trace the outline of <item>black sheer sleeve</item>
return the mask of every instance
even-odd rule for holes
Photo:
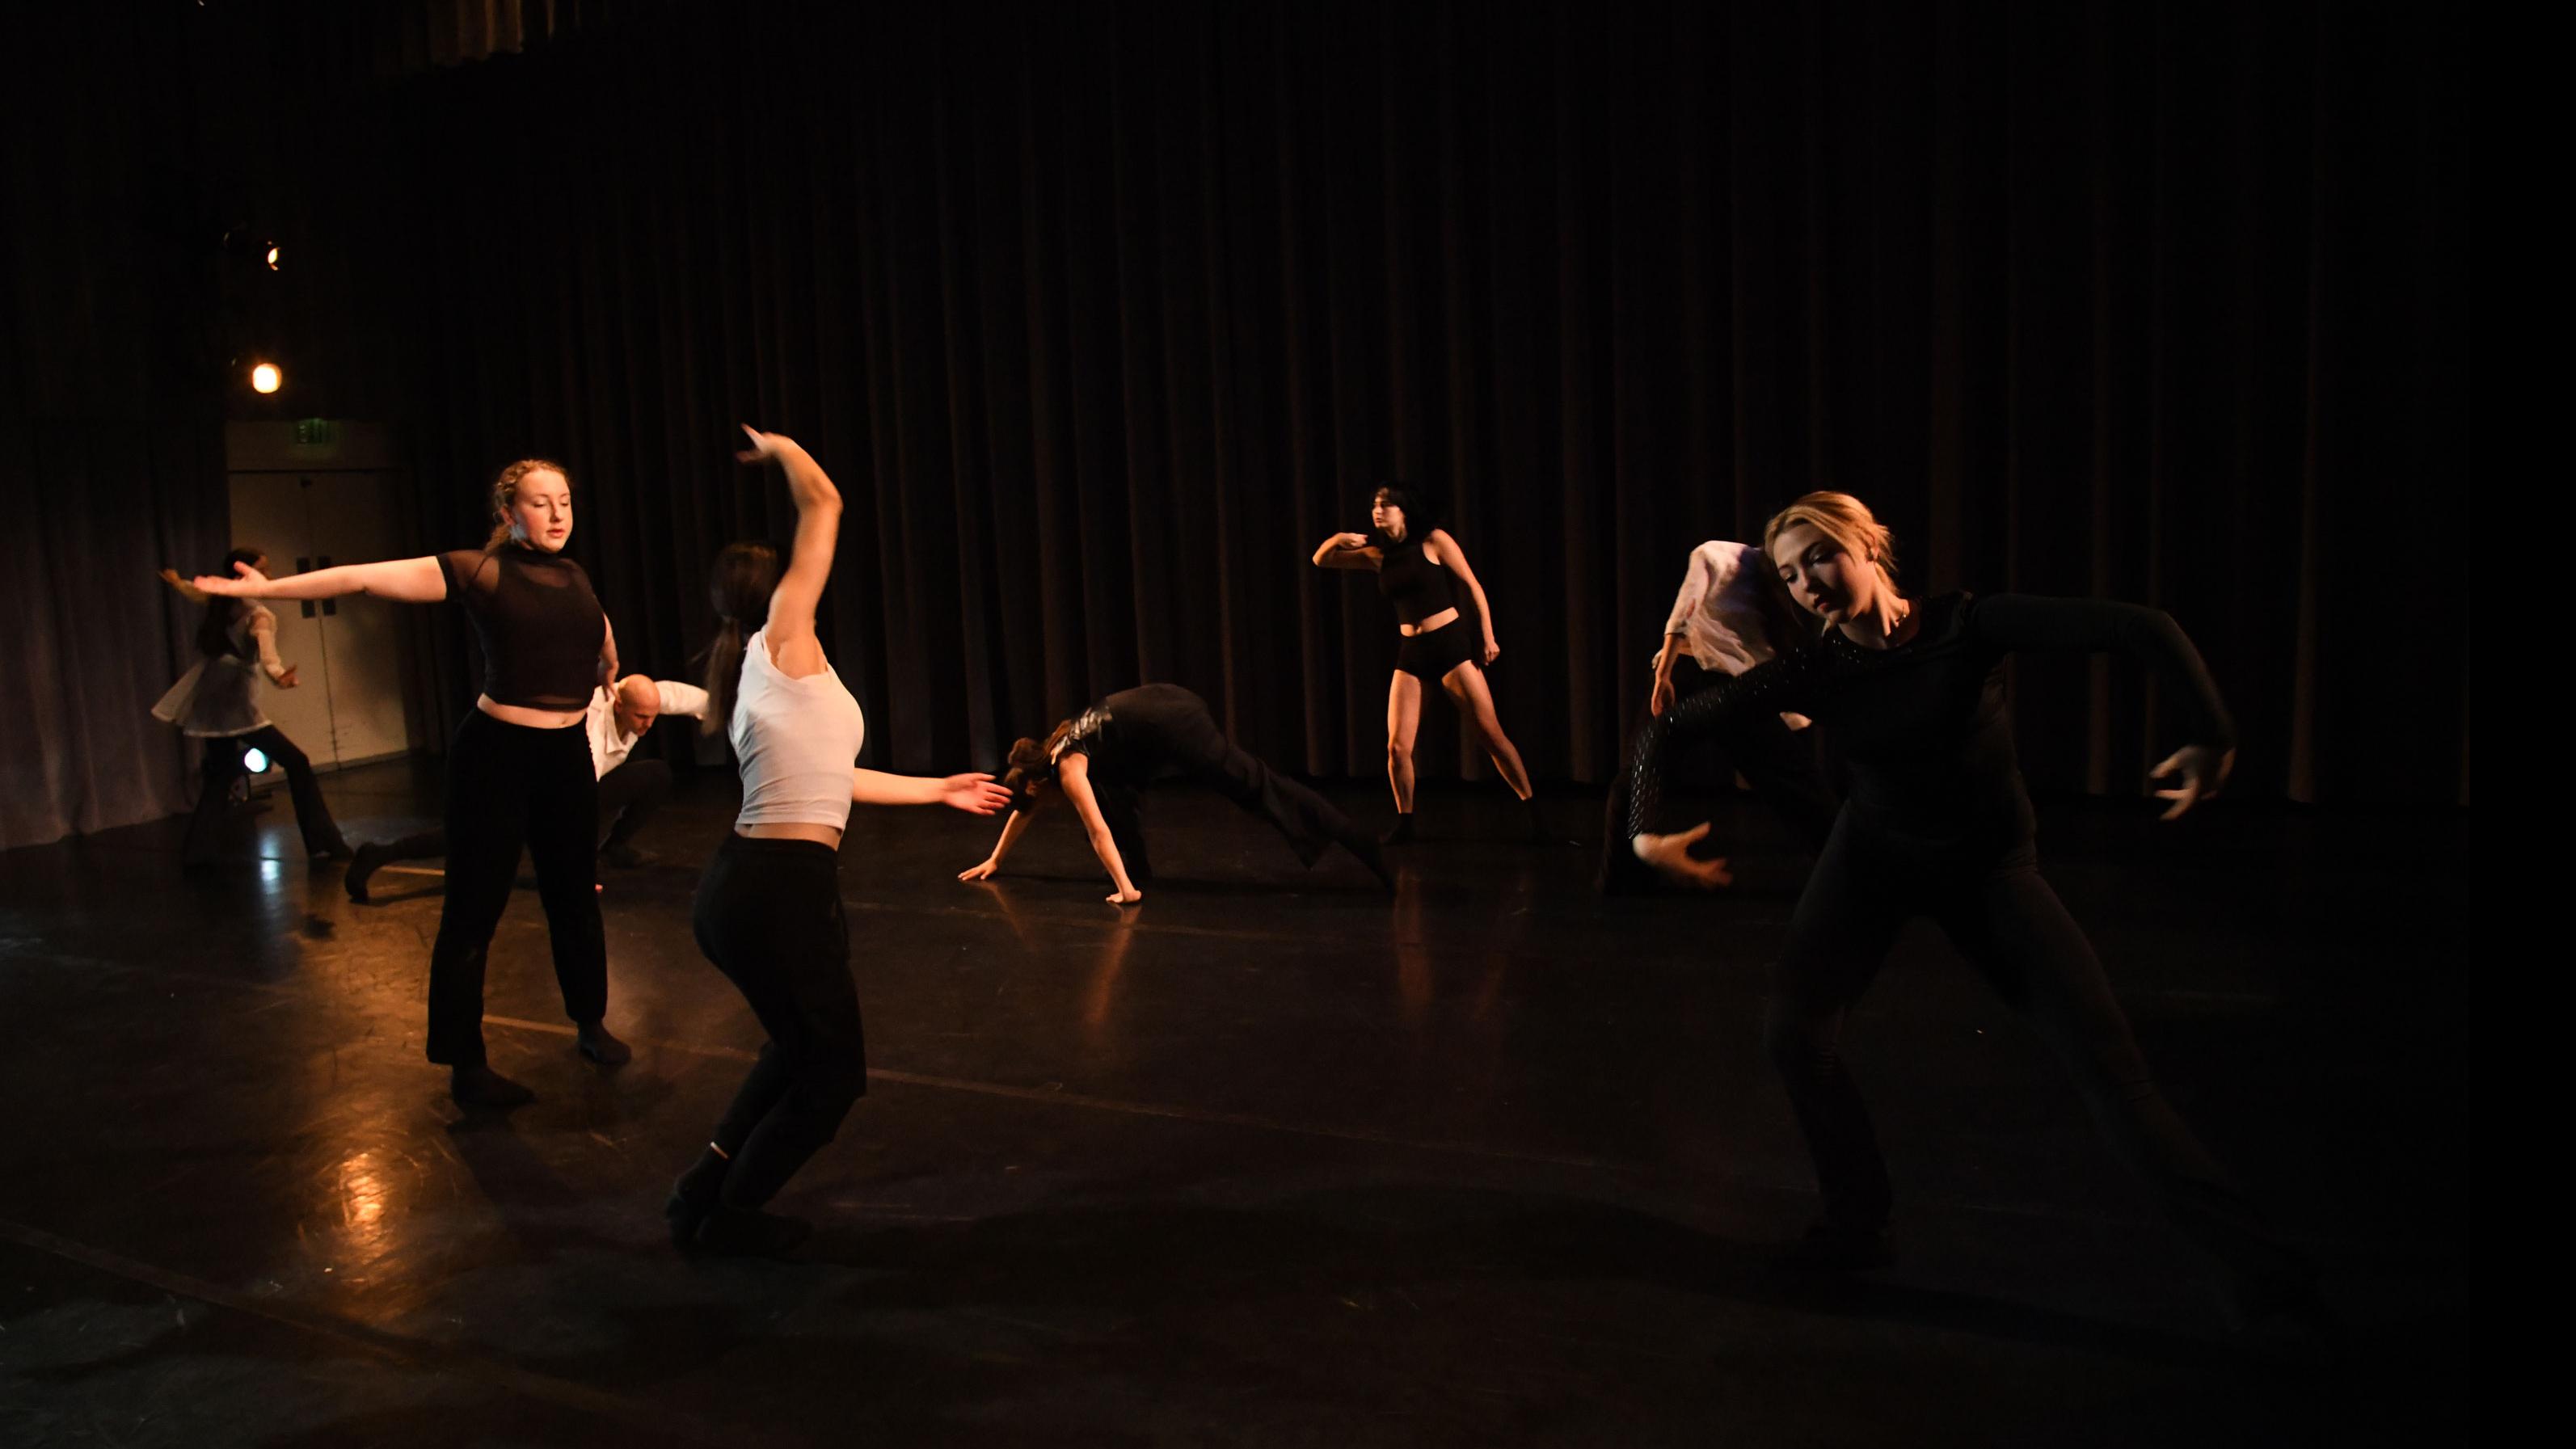
[[[1807,687],[1827,663],[1823,648],[1810,647],[1772,659],[1692,694],[1647,721],[1640,731],[1631,755],[1626,833],[1630,839],[1648,831],[1660,808],[1666,762],[1676,746],[1736,729],[1739,721],[1763,713],[1804,712]]]
[[[2121,653],[2153,672],[2181,693],[2190,712],[2193,742],[2222,750],[2235,747],[2234,722],[2197,648],[2170,615],[2158,609],[2114,601],[1999,594],[1971,601],[1968,626],[1980,644],[1998,654],[2023,649]]]

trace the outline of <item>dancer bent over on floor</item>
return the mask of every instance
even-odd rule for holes
[[[1229,743],[1201,697],[1177,685],[1155,684],[1110,694],[1072,720],[1060,722],[1044,742],[1024,737],[1013,745],[1003,783],[1011,792],[1012,812],[990,856],[958,875],[965,882],[992,878],[1054,786],[1071,802],[1115,888],[1107,901],[1135,904],[1153,875],[1140,821],[1146,787],[1158,776],[1179,776],[1205,786],[1275,825],[1309,868],[1336,842],[1352,853],[1390,890],[1394,884],[1377,842],[1316,792]]]
[[[1401,640],[1388,701],[1388,776],[1398,818],[1385,843],[1398,844],[1413,839],[1415,798],[1414,747],[1426,685],[1447,691],[1506,784],[1527,809],[1532,840],[1553,841],[1540,816],[1530,779],[1515,746],[1503,732],[1483,671],[1500,657],[1486,593],[1454,537],[1434,524],[1422,501],[1399,485],[1379,487],[1372,497],[1371,533],[1338,533],[1324,540],[1311,559],[1321,568],[1376,570],[1380,591],[1394,608]],[[1460,587],[1473,602],[1482,636],[1467,625],[1458,606]]]
[[[243,751],[255,747],[285,769],[305,849],[312,858],[347,858],[353,853],[333,820],[307,756],[259,709],[256,696],[262,678],[278,689],[298,687],[296,668],[281,661],[275,646],[274,613],[253,601],[204,593],[165,568],[159,575],[183,596],[206,607],[194,640],[201,657],[152,707],[152,714],[203,743],[200,792],[183,845],[183,862],[205,860],[209,841],[205,828],[227,809],[233,785],[247,775]],[[266,569],[268,559],[260,548],[237,546],[225,556],[226,573],[245,564],[254,571]]]
[[[865,732],[860,706],[836,675],[815,633],[815,613],[835,556],[841,498],[822,468],[793,440],[744,428],[752,445],[739,459],[783,468],[799,515],[791,560],[782,574],[774,550],[753,542],[730,545],[716,561],[710,594],[721,628],[708,657],[706,730],[725,732],[738,761],[743,801],[735,823],[701,878],[692,919],[699,947],[741,992],[769,1037],[706,1148],[678,1180],[664,1210],[676,1246],[725,1254],[768,1255],[789,1251],[808,1234],[807,1223],[762,1210],[790,1177],[828,1141],[866,1087],[861,1014],[848,962],[849,936],[837,883],[838,851],[852,804],[941,805],[988,816],[1008,801],[988,774],[913,778],[854,767]]]
[[[2192,741],[2152,770],[2172,820],[2221,787],[2233,762],[2233,724],[2195,648],[2165,613],[2116,602],[1953,593],[1911,601],[1895,586],[1892,536],[1856,498],[1816,492],[1772,518],[1764,549],[1797,603],[1828,626],[1819,641],[1678,702],[1645,729],[1632,767],[1630,833],[1638,857],[1684,883],[1710,883],[1713,873],[1686,850],[1708,827],[1673,836],[1650,833],[1665,764],[1674,748],[1750,712],[1809,715],[1846,760],[1851,790],[1788,927],[1766,1020],[1766,1039],[1814,1161],[1824,1212],[1788,1261],[1827,1270],[1865,1268],[1886,1261],[1891,1188],[1869,1118],[1839,1051],[1839,1033],[1908,918],[1929,916],[2068,1066],[2099,1130],[2128,1165],[2152,1186],[2169,1216],[2225,1266],[2241,1318],[2303,1311],[2314,1302],[2314,1271],[2215,1162],[2158,1091],[2090,943],[2036,868],[2033,812],[2019,771],[2004,698],[2003,660],[2018,650],[2117,651],[2152,669],[2192,714]]]
[[[701,718],[707,706],[707,694],[697,686],[635,674],[595,690],[585,717],[585,730],[598,783],[598,814],[611,821],[596,854],[601,863],[630,869],[647,863],[651,858],[632,844],[635,836],[672,791],[672,775],[667,762],[630,759],[633,748],[663,715]],[[394,861],[443,857],[448,851],[444,829],[357,847],[343,885],[352,901],[367,903],[371,874]]]
[[[574,523],[571,484],[562,465],[530,457],[504,467],[489,490],[495,528],[484,546],[418,558],[325,568],[273,581],[244,564],[235,578],[200,577],[194,583],[207,593],[261,599],[320,600],[358,593],[416,603],[462,602],[488,664],[483,691],[454,734],[447,761],[445,816],[448,856],[446,891],[429,970],[428,1059],[450,1067],[452,1098],[468,1107],[510,1107],[530,1101],[532,1092],[489,1068],[481,1025],[488,948],[508,900],[523,849],[532,858],[549,927],[555,972],[580,1055],[606,1066],[629,1061],[632,1051],[606,1030],[606,948],[596,890],[598,784],[582,725],[595,688],[616,677],[615,637],[584,569],[564,553]]]

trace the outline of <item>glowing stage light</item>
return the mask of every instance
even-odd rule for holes
[[[280,270],[280,248],[274,242],[267,247],[265,254],[265,259],[268,269],[275,271]]]
[[[251,369],[250,380],[254,391],[263,394],[274,394],[281,388],[283,379],[282,370],[274,363],[260,362]]]
[[[262,750],[254,747],[247,750],[244,757],[244,763],[248,771],[254,775],[266,773],[272,763]]]

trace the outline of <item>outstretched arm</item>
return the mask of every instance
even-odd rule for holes
[[[1477,611],[1483,633],[1483,663],[1490,664],[1500,656],[1490,606],[1481,584],[1454,538],[1443,529],[1434,529],[1425,540],[1436,549],[1440,560],[1466,587]]]
[[[1365,534],[1342,532],[1328,536],[1314,553],[1312,561],[1318,567],[1348,569],[1375,568],[1380,565],[1380,557]]]
[[[435,556],[372,563],[336,566],[272,580],[246,563],[235,564],[237,577],[199,576],[192,583],[201,594],[272,600],[320,600],[360,593],[402,602],[433,603],[447,596],[446,578]]]
[[[944,777],[916,777],[853,767],[852,774],[852,802],[859,804],[882,805],[947,805],[971,814],[990,815],[1007,806],[1013,796],[988,774],[968,773]]]
[[[203,604],[209,596],[188,581],[181,578],[174,569],[165,567],[157,571],[157,575],[186,601],[192,604]]]
[[[1007,819],[1002,833],[986,860],[960,873],[960,881],[974,881],[988,879],[998,874],[1000,864],[1027,829],[1032,818],[1032,811],[1015,809]]]
[[[1759,714],[1798,707],[1799,685],[1806,663],[1797,655],[1770,660],[1740,675],[1728,677],[1651,717],[1639,731],[1629,762],[1629,811],[1625,829],[1637,857],[1678,881],[1705,888],[1732,883],[1724,860],[1690,857],[1689,846],[1709,832],[1705,822],[1690,831],[1663,836],[1652,831],[1661,804],[1665,770],[1675,749],[1691,741],[1733,729],[1739,721]]]
[[[1997,594],[1971,603],[1970,625],[1980,642],[1996,652],[2030,649],[2121,653],[2153,672],[2183,699],[2191,718],[2191,741],[2151,770],[2150,779],[2175,781],[2171,787],[2155,791],[2158,798],[2174,802],[2161,818],[2174,820],[2202,799],[2218,793],[2232,769],[2236,742],[2233,720],[2197,648],[2170,615],[2158,609],[2114,601]]]
[[[771,655],[790,677],[809,677],[827,667],[815,631],[815,614],[832,566],[842,514],[841,497],[828,476],[801,446],[781,434],[762,433],[747,426],[743,427],[753,446],[736,454],[743,463],[777,462],[784,471],[799,517],[790,560],[772,596],[765,626]]]

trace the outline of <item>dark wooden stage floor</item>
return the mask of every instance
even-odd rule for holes
[[[1069,823],[1049,820],[998,884],[958,884],[994,827],[940,810],[862,812],[842,856],[874,1076],[848,1126],[779,1203],[822,1225],[801,1263],[682,1261],[665,1243],[658,1206],[759,1044],[752,1019],[690,941],[694,867],[730,819],[729,781],[701,775],[645,838],[664,863],[606,875],[613,1023],[638,1057],[613,1073],[577,1060],[552,986],[536,899],[520,894],[493,948],[493,1060],[542,1095],[505,1119],[465,1118],[421,1056],[424,975],[439,878],[388,870],[368,907],[297,855],[283,795],[220,867],[182,873],[176,819],[0,858],[0,1444],[1643,1445],[2437,1443],[2469,1438],[2468,826],[2464,814],[2317,814],[2228,805],[2164,828],[2146,803],[2044,808],[2043,866],[2101,946],[2167,1090],[2216,1147],[2324,1259],[2351,1341],[2322,1362],[2283,1359],[2229,1338],[2196,1258],[2120,1174],[2045,1052],[1933,936],[1910,937],[1850,1034],[1901,1192],[1898,1267],[1838,1284],[1785,1278],[1764,1257],[1810,1210],[1806,1163],[1757,1039],[1764,975],[1802,869],[1752,808],[1722,804],[1743,880],[1723,898],[1596,902],[1589,849],[1508,843],[1502,791],[1434,794],[1392,901],[1345,859],[1304,875],[1273,834],[1212,799],[1158,796],[1148,816],[1163,883],[1122,915]],[[352,838],[381,837],[434,813],[434,767],[397,764],[325,781]],[[1549,807],[1588,837],[1597,805],[1569,794]],[[1382,822],[1382,792],[1349,789],[1346,805]]]

